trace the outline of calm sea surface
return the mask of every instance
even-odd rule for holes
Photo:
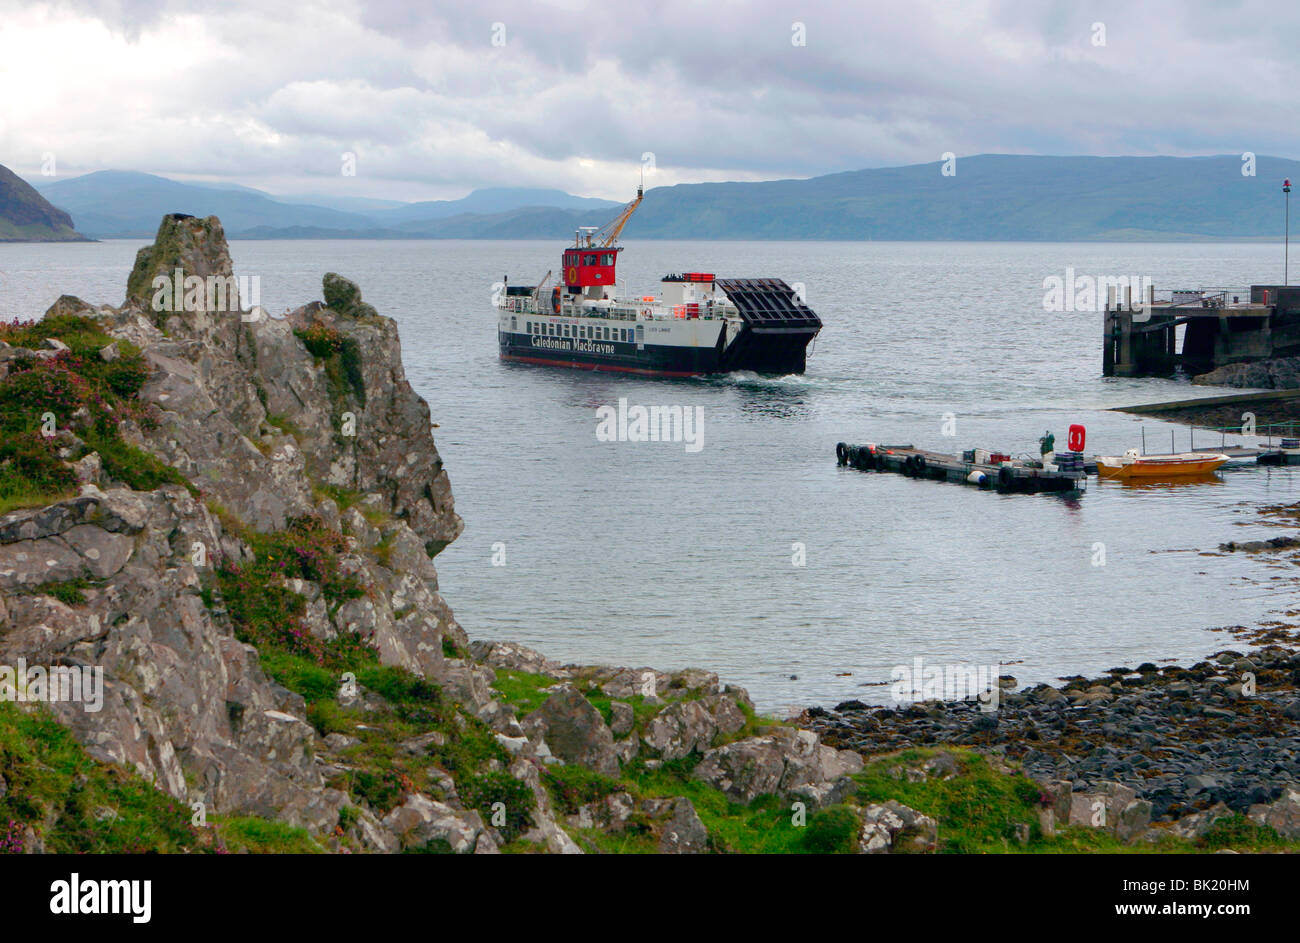
[[[320,275],[334,269],[359,282],[366,299],[400,324],[407,375],[429,403],[466,532],[437,559],[443,591],[472,638],[518,640],[563,660],[672,668],[702,665],[749,689],[764,710],[858,698],[883,702],[891,667],[920,657],[933,664],[1001,664],[1023,684],[1149,660],[1198,658],[1229,641],[1209,628],[1255,622],[1290,605],[1294,593],[1285,571],[1241,555],[1205,555],[1223,541],[1274,534],[1257,522],[1256,505],[1300,500],[1298,469],[1254,468],[1224,472],[1220,483],[1137,489],[1093,481],[1084,497],[1014,496],[837,468],[833,452],[837,441],[910,442],[948,452],[976,446],[1037,453],[1037,437],[1050,428],[1062,445],[1073,421],[1088,426],[1088,452],[1118,452],[1146,440],[1151,451],[1168,450],[1171,425],[1105,411],[1108,407],[1217,392],[1170,381],[1101,379],[1099,313],[1044,313],[1042,279],[1052,274],[1149,275],[1158,288],[1276,281],[1281,262],[1272,246],[865,243],[630,243],[619,271],[631,292],[646,293],[665,272],[691,270],[800,282],[825,325],[803,377],[653,380],[500,363],[490,287],[504,275],[528,284],[558,265],[559,245],[547,242],[251,242],[231,245],[238,274],[261,276],[262,304],[274,314],[320,296]],[[81,245],[0,245],[0,318],[35,317],[62,292],[118,305],[139,241]],[[628,404],[703,406],[703,449],[690,453],[679,443],[607,443],[595,438],[598,406]],[[946,412],[956,415],[956,437],[941,434]],[[493,566],[494,545],[504,545],[505,566]],[[794,566],[795,544],[803,545],[807,564]]]

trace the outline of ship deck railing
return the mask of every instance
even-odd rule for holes
[[[1267,311],[1270,306],[1251,301],[1251,288],[1168,289],[1156,291],[1150,307],[1163,313],[1190,316],[1216,315],[1220,312],[1233,313],[1254,313]],[[1177,301],[1174,296],[1181,296]]]
[[[530,297],[510,297],[505,304],[499,306],[500,310],[514,314],[584,318],[598,318],[604,320],[639,321],[661,321],[668,322],[687,319],[674,314],[671,306],[647,303],[643,306],[619,306],[606,309],[596,309],[580,305],[562,304],[559,312],[554,312],[545,304],[538,304]],[[715,306],[711,312],[701,311],[689,320],[725,320],[729,317],[739,317],[738,310],[730,306]],[[650,313],[644,313],[648,308]]]

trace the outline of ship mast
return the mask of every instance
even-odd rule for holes
[[[585,236],[585,247],[599,247],[604,248],[613,246],[632,215],[643,200],[644,190],[643,183],[638,186],[636,198],[624,208],[614,220],[599,229],[584,227],[580,230],[575,244],[579,247],[584,247],[583,240]]]

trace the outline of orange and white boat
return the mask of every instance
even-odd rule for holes
[[[1160,455],[1141,455],[1137,449],[1130,449],[1122,456],[1102,456],[1097,459],[1098,475],[1103,478],[1123,479],[1142,478],[1163,478],[1206,474],[1216,470],[1229,461],[1229,456],[1221,453],[1191,452]]]

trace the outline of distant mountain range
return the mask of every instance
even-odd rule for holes
[[[35,189],[8,169],[0,165],[0,242],[17,241],[84,241],[84,237],[74,230],[71,217],[65,212],[54,207]]]
[[[71,215],[82,233],[97,238],[152,238],[163,215],[176,211],[198,216],[218,215],[229,237],[306,238],[336,237],[357,238],[410,238],[424,236],[423,222],[475,215],[511,214],[525,207],[545,207],[562,212],[601,210],[607,213],[621,204],[610,201],[573,196],[559,190],[512,188],[479,189],[459,200],[407,203],[352,197],[281,197],[239,185],[185,183],[150,174],[121,171],[101,171],[69,179],[33,181],[41,196]]]
[[[1118,241],[1279,238],[1283,229],[1281,182],[1286,176],[1300,180],[1300,162],[1261,155],[1254,161],[1254,176],[1243,176],[1243,160],[1237,155],[1192,158],[1072,157],[982,155],[957,159],[953,175],[944,175],[942,162],[838,173],[808,179],[736,183],[687,184],[651,189],[624,232],[626,238],[894,240]],[[551,190],[505,188],[477,190],[461,200],[407,203],[351,197],[280,197],[243,187],[186,184],[147,174],[106,171],[66,180],[35,183],[48,201],[71,214],[79,232],[98,237],[151,237],[163,213],[218,214],[230,238],[354,238],[569,239],[578,226],[601,226],[611,219],[618,204]]]

